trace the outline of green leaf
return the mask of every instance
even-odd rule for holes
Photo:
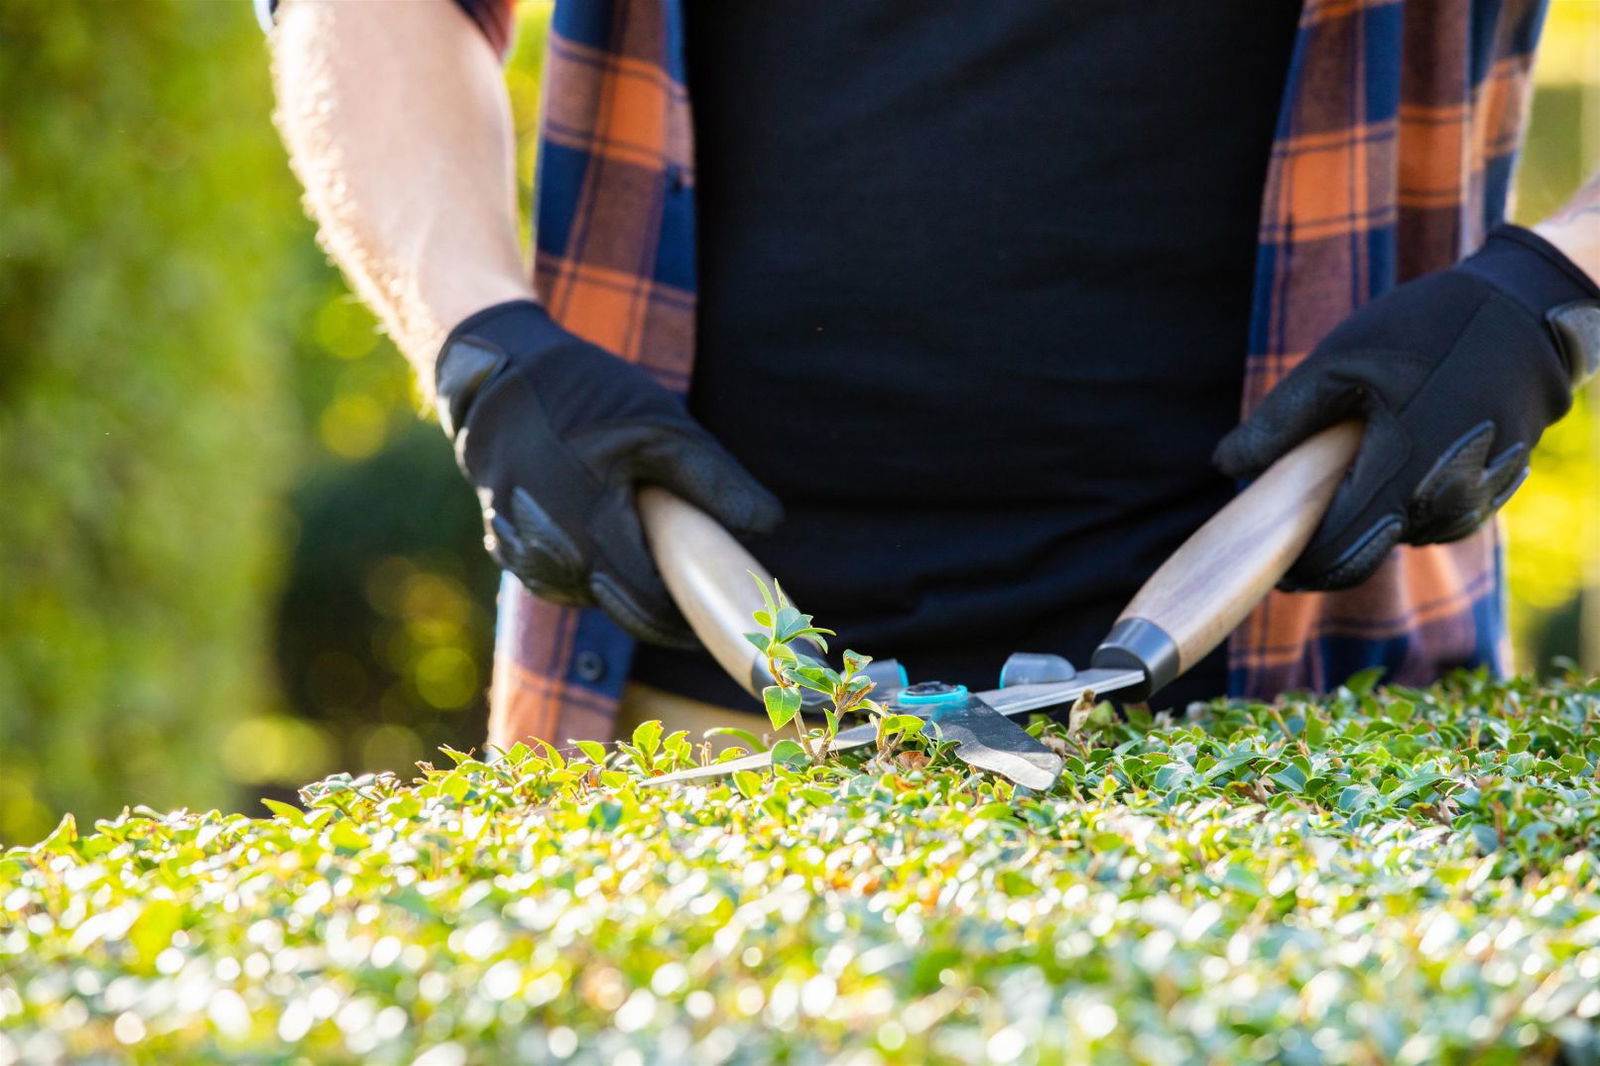
[[[803,615],[799,610],[791,606],[785,606],[780,608],[775,617],[773,625],[774,635],[777,640],[787,642],[807,626],[810,620],[808,616]]]
[[[747,799],[753,799],[761,789],[761,778],[759,774],[749,770],[737,770],[732,775],[733,783],[740,793]]]
[[[599,742],[591,740],[580,740],[575,742],[580,751],[596,766],[604,766],[608,755],[605,745]]]
[[[360,852],[369,846],[371,840],[350,820],[346,819],[335,823],[329,831],[328,836],[329,843],[336,849],[351,852]]]
[[[692,753],[693,743],[687,730],[680,729],[669,734],[662,742],[663,751],[674,758],[683,758]]]
[[[659,720],[651,720],[640,723],[633,731],[632,736],[633,744],[649,758],[653,758],[659,749],[663,726]]]
[[[794,739],[785,738],[777,742],[772,749],[772,760],[774,765],[780,765],[790,769],[803,769],[811,766],[811,761],[802,745]]]
[[[1449,780],[1448,775],[1435,772],[1423,772],[1407,780],[1388,795],[1388,799],[1393,802],[1430,788],[1439,782]]]
[[[1267,775],[1279,788],[1289,792],[1296,793],[1302,792],[1305,788],[1307,779],[1304,773],[1298,766],[1288,765],[1279,770]]]
[[[1416,714],[1416,705],[1410,700],[1397,698],[1389,701],[1385,706],[1385,714],[1392,720],[1401,723],[1409,722]]]
[[[777,609],[773,594],[763,578],[753,571],[747,570],[759,589],[768,617],[776,613]],[[771,623],[763,623],[769,625]]]
[[[1234,864],[1228,867],[1223,877],[1223,884],[1229,888],[1251,898],[1258,898],[1265,893],[1265,887],[1259,875],[1246,865]]]
[[[1500,847],[1499,836],[1493,825],[1475,824],[1470,827],[1471,834],[1477,846],[1483,853],[1488,854],[1495,853]]]
[[[172,936],[180,928],[183,911],[182,905],[175,900],[158,898],[147,902],[128,930],[127,938],[133,948],[141,966],[147,967],[153,963],[156,957],[171,944]]]
[[[799,711],[802,703],[802,697],[798,689],[772,685],[763,689],[763,701],[770,722],[774,730],[780,730],[795,718]]]
[[[608,830],[613,830],[622,823],[626,811],[621,803],[609,801],[597,803],[590,812],[589,823],[592,827]]]
[[[1349,813],[1355,813],[1366,809],[1371,804],[1375,794],[1373,789],[1366,785],[1356,785],[1347,787],[1342,791],[1336,803],[1337,809]]]
[[[285,820],[292,825],[299,826],[304,824],[305,813],[300,807],[269,798],[262,797],[259,802],[276,816]]]
[[[1201,783],[1210,783],[1223,775],[1246,765],[1263,756],[1260,752],[1252,751],[1244,751],[1230,754],[1218,760],[1216,764],[1205,771],[1201,776]]]
[[[835,686],[828,676],[833,671],[815,667],[801,666],[788,666],[784,671],[786,678],[807,689],[829,696],[833,694]]]
[[[79,836],[74,815],[69,812],[64,815],[53,831],[36,845],[36,849],[46,853],[69,854],[73,849],[73,844],[77,841]]]
[[[723,726],[706,730],[704,735],[708,738],[717,737],[727,737],[742,742],[751,752],[765,750],[767,746],[759,736],[751,731],[739,727]]]
[[[1124,836],[1115,832],[1101,831],[1093,834],[1089,841],[1091,849],[1097,853],[1115,852],[1127,846],[1128,842]]]
[[[1344,682],[1343,687],[1358,696],[1365,696],[1370,694],[1386,670],[1384,666],[1373,666],[1361,670],[1353,674]]]
[[[1587,775],[1592,772],[1592,768],[1588,760],[1583,756],[1573,752],[1568,752],[1561,755],[1558,761],[1564,772],[1575,775]]]
[[[880,734],[887,736],[903,736],[910,737],[920,735],[924,730],[926,720],[915,715],[895,713],[891,713],[880,716]]]

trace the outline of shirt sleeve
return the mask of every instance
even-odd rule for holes
[[[454,0],[457,6],[470,18],[500,55],[505,56],[509,49],[514,18],[513,12],[515,0]],[[252,0],[257,18],[264,30],[271,30],[279,0]]]
[[[479,28],[496,51],[503,57],[509,50],[514,20],[513,11],[515,0],[454,0],[457,4]]]

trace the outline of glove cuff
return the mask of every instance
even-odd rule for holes
[[[554,327],[553,321],[543,307],[532,299],[520,298],[491,305],[470,315],[455,326],[445,340],[444,347],[448,347],[451,341],[463,335],[482,332],[489,333],[500,333],[503,327],[497,325],[504,319],[516,320],[523,319],[540,321]]]
[[[435,364],[435,407],[446,434],[453,439],[465,421],[471,403],[483,386],[513,360],[515,351],[537,346],[542,338],[560,332],[559,328],[540,305],[530,299],[518,299],[492,305],[469,316],[452,329],[443,344]]]
[[[1562,252],[1542,236],[1529,229],[1509,223],[1502,223],[1491,230],[1483,246],[1459,264],[1459,268],[1486,280],[1511,296],[1540,318],[1554,308],[1581,299],[1600,300],[1600,287]]]
[[[1548,327],[1574,387],[1595,370],[1600,360],[1600,286],[1557,247],[1532,230],[1506,222],[1491,230],[1482,248],[1458,264],[1458,269],[1484,280],[1517,302]]]

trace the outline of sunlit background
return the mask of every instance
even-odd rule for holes
[[[0,431],[0,843],[35,840],[69,808],[83,821],[131,805],[246,808],[332,770],[405,770],[442,744],[473,747],[483,734],[495,574],[482,552],[475,505],[436,426],[421,421],[408,368],[317,250],[272,129],[264,43],[244,1],[165,0],[88,4],[9,0],[0,9]],[[1509,508],[1516,638],[1521,668],[1548,670],[1559,655],[1600,669],[1600,428],[1587,407],[1548,434],[1531,479]],[[1600,1],[1555,0],[1538,71],[1539,89],[1516,217],[1531,222],[1552,210],[1600,159]],[[525,3],[510,79],[529,181],[546,3]]]

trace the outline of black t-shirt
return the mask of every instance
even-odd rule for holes
[[[786,505],[783,529],[750,545],[802,607],[857,651],[904,661],[913,676],[990,687],[1011,650],[1058,652],[1082,664],[1139,584],[1234,491],[1208,464],[1213,445],[1238,419],[1261,192],[1296,21],[1299,0],[1014,0],[932,4],[927,0],[688,0],[686,44],[696,140],[701,304],[691,409]],[[746,700],[706,654],[640,648],[633,677],[684,694],[737,707]],[[1169,690],[1175,701],[1222,693],[1226,667],[1219,652]]]

